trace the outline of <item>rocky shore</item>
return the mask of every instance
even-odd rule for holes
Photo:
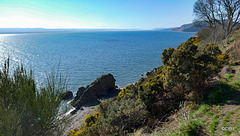
[[[80,109],[80,107],[86,104],[92,104],[99,103],[99,99],[112,96],[117,95],[120,90],[117,89],[115,83],[116,80],[115,79],[112,74],[108,73],[110,74],[103,75],[95,80],[94,82],[89,85],[85,88],[86,87],[80,87],[77,92],[77,94],[72,102],[72,105],[77,108],[75,109]]]
[[[110,74],[103,75],[97,79],[89,85],[85,87],[80,87],[77,92],[76,96],[74,98],[71,102],[71,104],[73,107],[70,111],[65,114],[65,116],[69,123],[66,127],[65,136],[70,130],[78,129],[79,126],[83,123],[86,116],[94,110],[94,106],[100,104],[100,100],[110,98],[118,95],[119,91],[121,91],[115,84],[115,79],[112,74],[108,73]],[[67,91],[63,97],[64,99],[66,98],[70,98],[72,93],[68,91]]]
[[[108,73],[108,74],[102,76],[98,78],[93,82],[85,87],[80,87],[77,92],[75,98],[71,101],[71,105],[74,107],[64,116],[66,116],[69,123],[66,127],[66,133],[65,131],[66,136],[70,129],[72,130],[77,129],[83,123],[86,116],[93,111],[94,111],[94,106],[95,106],[101,103],[100,100],[102,99],[106,99],[111,98],[117,96],[121,89],[116,86],[115,83],[116,80],[112,74]],[[153,74],[157,71],[157,68],[154,68],[154,69],[148,72],[146,72],[143,78],[147,78],[149,76]],[[65,91],[63,98],[71,98],[72,96],[72,92],[68,91],[66,93]]]

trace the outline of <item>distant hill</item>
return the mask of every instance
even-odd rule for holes
[[[203,22],[193,22],[195,23],[185,24],[180,27],[172,28],[168,29],[172,31],[183,32],[197,32],[201,30],[202,29],[207,26],[207,23]]]

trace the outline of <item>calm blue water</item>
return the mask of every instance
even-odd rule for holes
[[[60,61],[60,70],[63,74],[67,72],[68,80],[68,89],[74,92],[81,86],[85,86],[91,83],[98,77],[104,74],[111,73],[113,74],[116,80],[116,84],[122,87],[130,83],[137,81],[140,77],[140,75],[161,65],[161,53],[165,48],[176,47],[190,37],[194,35],[194,33],[184,33],[164,31],[137,31],[133,32],[90,32],[68,33],[49,33],[27,34],[0,34],[0,49],[1,63],[6,57],[10,56],[10,64],[12,67],[19,63],[23,63],[27,68],[31,67],[34,71],[35,79],[40,82],[45,78],[45,74],[51,72],[51,69],[58,67]]]

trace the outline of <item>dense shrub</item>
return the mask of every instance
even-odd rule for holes
[[[100,112],[97,112],[96,115],[91,114],[91,113],[88,115],[86,117],[84,121],[84,123],[85,123],[83,128],[77,131],[71,130],[70,131],[68,134],[68,136],[75,136],[84,135],[88,129],[89,129],[97,124],[97,120],[100,116]]]
[[[166,89],[175,86],[180,86],[187,90],[192,92],[195,94],[194,97],[202,96],[203,90],[205,86],[206,81],[210,79],[215,76],[219,71],[222,66],[227,60],[227,56],[223,55],[217,45],[211,44],[206,44],[203,48],[199,49],[197,43],[199,41],[198,38],[191,38],[182,44],[176,49],[170,48],[166,50],[166,48],[162,54],[162,61],[164,65],[164,71],[162,76],[164,81],[164,86]]]
[[[31,71],[28,73],[22,66],[15,69],[14,72],[11,72],[9,68],[9,58],[4,64],[0,72],[0,135],[22,135],[26,136],[41,135],[51,135],[60,133],[63,124],[60,125],[61,121],[58,119],[59,107],[61,100],[61,94],[65,87],[61,80],[56,81],[57,77],[53,74],[50,76],[48,76],[45,87],[40,87],[40,89],[37,88]],[[13,75],[9,74],[13,73]]]
[[[118,94],[118,97],[121,98],[126,94],[129,94],[129,89],[130,85],[128,85],[122,89]]]
[[[132,132],[144,126],[147,122],[148,112],[145,105],[141,100],[136,98],[133,94],[126,94],[128,95],[124,95],[121,99],[117,98],[116,100],[109,100],[101,104],[100,103],[99,109],[101,114],[98,115],[98,119],[96,116],[92,115],[88,115],[85,120],[85,124],[84,128],[80,131],[84,133],[80,133],[72,131],[70,132],[72,135],[77,133],[81,135],[123,135],[127,133]],[[88,120],[93,120],[91,121],[87,121],[91,123],[90,127],[86,127],[87,125],[86,121]]]

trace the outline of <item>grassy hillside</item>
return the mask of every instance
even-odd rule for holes
[[[202,102],[197,104],[190,101],[187,101],[181,105],[181,109],[180,109],[169,117],[167,122],[164,123],[151,134],[145,134],[143,135],[155,136],[170,135],[174,136],[181,135],[185,136],[186,135],[192,136],[193,135],[222,135],[220,136],[227,135],[239,135],[240,125],[239,123],[240,119],[240,92],[239,79],[238,82],[234,81],[228,82],[224,81],[220,81],[213,86],[209,91],[211,91],[205,98]],[[138,133],[144,134],[140,131],[131,135],[141,135]]]
[[[225,45],[226,49],[225,47],[224,52],[230,56],[230,62],[233,63],[240,60],[240,29],[235,31],[230,35],[230,43],[229,45]]]

